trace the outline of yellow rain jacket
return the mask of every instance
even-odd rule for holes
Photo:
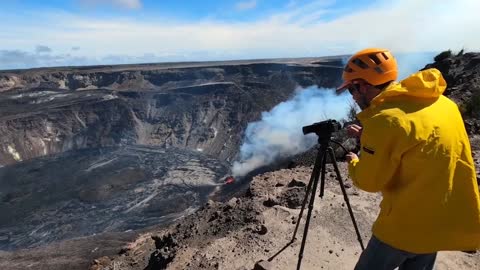
[[[383,196],[378,217],[373,226],[373,234],[379,239],[395,248],[414,253],[430,253],[443,250],[476,250],[480,248],[480,206],[479,193],[470,145],[463,121],[456,104],[442,94],[446,88],[446,83],[438,69],[429,69],[414,74],[399,83],[395,82],[391,84],[373,100],[368,108],[357,115],[363,126],[360,157],[349,164],[349,174],[356,186],[368,192],[381,192]]]

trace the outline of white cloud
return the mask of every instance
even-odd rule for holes
[[[79,0],[85,4],[90,5],[104,4],[108,4],[119,7],[123,8],[132,9],[138,9],[142,7],[142,5],[141,0]]]
[[[37,45],[35,49],[37,53],[48,53],[52,52],[52,49],[47,46],[41,45]]]
[[[236,5],[236,9],[240,11],[248,10],[253,9],[257,6],[257,1],[255,0],[248,0],[246,1],[242,1],[237,3]]]
[[[24,51],[16,50],[0,50],[0,69],[7,69],[30,68],[35,67],[58,66],[63,66],[95,64],[100,64],[103,62],[99,62],[94,59],[87,59],[84,57],[76,57],[69,54],[55,55],[48,54],[42,53],[32,53]]]
[[[66,66],[102,65],[109,65],[127,63],[147,63],[179,61],[188,61],[190,57],[195,57],[195,54],[182,55],[180,54],[177,55],[171,54],[158,55],[150,53],[135,56],[123,55],[108,55],[101,57],[94,58],[92,57],[76,56],[69,53],[60,54],[34,53],[18,50],[0,50],[0,70],[17,69],[41,67]],[[197,52],[198,56],[205,58],[202,60],[208,60],[209,52]]]
[[[69,14],[44,14],[45,18],[37,20],[35,26],[13,23],[0,33],[0,49],[28,51],[37,44],[50,43],[58,54],[72,53],[76,57],[83,57],[100,60],[109,55],[124,56],[131,60],[149,53],[159,56],[170,56],[174,59],[197,60],[241,59],[254,58],[319,56],[341,54],[349,54],[365,47],[375,46],[389,48],[395,52],[440,51],[448,49],[458,50],[464,47],[467,51],[480,50],[480,35],[478,35],[480,19],[477,13],[480,8],[480,0],[441,1],[431,0],[418,1],[410,0],[395,1],[381,0],[376,6],[350,13],[340,13],[331,9],[328,1],[315,1],[305,5],[296,4],[286,11],[258,21],[241,23],[232,22],[228,23],[209,20],[182,23],[159,19],[147,20],[123,18],[104,20]],[[72,46],[82,47],[81,51],[72,52]],[[331,15],[327,21],[326,14]]]

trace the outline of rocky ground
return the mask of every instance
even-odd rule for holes
[[[301,244],[306,213],[305,211],[297,235],[297,240],[291,245],[283,249],[291,241],[312,168],[303,166],[266,173],[255,176],[244,196],[235,197],[224,203],[211,201],[194,214],[164,230],[151,232],[142,235],[128,245],[117,256],[97,258],[91,265],[90,270],[123,269],[273,269],[295,269]],[[332,165],[327,165],[325,192],[323,199],[316,196],[302,263],[302,269],[353,269],[361,250],[343,197]],[[349,200],[364,243],[366,244],[370,236],[370,229],[379,209],[380,195],[363,192],[354,187],[347,177],[345,184]],[[480,253],[472,254],[460,252],[440,252],[437,262],[437,270],[456,269],[478,269],[480,265]],[[346,163],[340,161],[341,176],[346,179]],[[476,146],[475,158],[477,166],[480,166],[480,150]]]

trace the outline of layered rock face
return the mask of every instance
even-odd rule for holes
[[[59,68],[0,72],[0,164],[5,165],[27,160],[35,157],[59,153],[70,150],[130,144],[139,144],[186,148],[206,153],[228,160],[234,157],[238,150],[243,131],[249,122],[257,119],[262,111],[268,110],[280,102],[286,100],[296,88],[316,85],[320,87],[335,87],[340,81],[342,62],[338,59],[314,59],[281,60],[267,62],[251,61],[169,64],[79,68]]]

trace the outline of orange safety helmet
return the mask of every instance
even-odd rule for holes
[[[367,48],[356,53],[350,58],[344,69],[342,77],[343,77],[344,83],[337,88],[337,93],[341,93],[345,89],[351,84],[353,80],[361,79],[374,86],[383,84],[387,82],[396,80],[398,75],[398,71],[396,59],[393,56],[389,50],[377,48]]]

